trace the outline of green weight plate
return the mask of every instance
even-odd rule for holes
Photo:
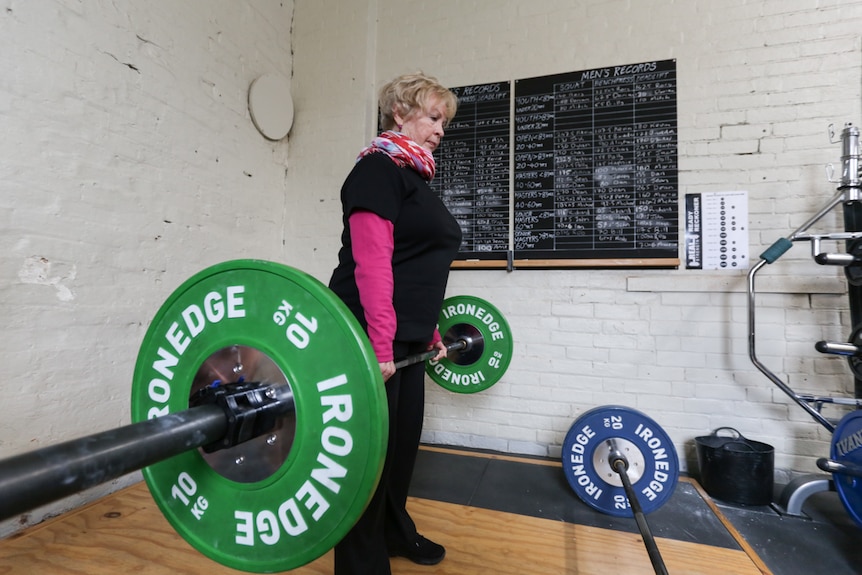
[[[232,379],[238,376],[218,366],[235,365],[238,372],[258,354],[272,378],[290,386],[295,400],[295,434],[287,453],[276,453],[274,465],[257,445],[247,456],[213,464],[197,448],[144,469],[143,474],[156,503],[173,527],[194,547],[213,560],[236,569],[260,573],[288,571],[314,560],[336,545],[361,516],[379,480],[385,454],[388,425],[387,404],[379,366],[365,334],[345,305],[328,288],[307,274],[279,264],[253,260],[237,260],[213,266],[188,279],[165,301],[148,330],[138,354],[132,391],[132,419],[139,421],[187,409],[191,392],[201,379]],[[233,465],[262,468],[257,474],[230,474],[224,469]]]
[[[460,393],[473,393],[483,391],[499,381],[509,366],[513,349],[512,333],[507,322],[501,312],[488,302],[477,297],[461,295],[444,300],[437,326],[445,344],[451,344],[460,339],[469,339],[473,344],[463,352],[451,352],[448,357],[436,362],[430,361],[426,363],[426,372],[432,380],[449,391]]]

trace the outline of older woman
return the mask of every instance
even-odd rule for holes
[[[330,281],[330,288],[348,305],[368,333],[384,378],[389,408],[389,442],[381,479],[371,502],[357,524],[335,548],[335,574],[390,574],[389,556],[403,556],[419,564],[433,565],[443,560],[445,548],[419,535],[405,507],[421,433],[424,414],[424,366],[420,363],[395,371],[394,359],[436,348],[438,360],[447,353],[436,327],[451,264],[462,240],[459,225],[429,185],[436,169],[432,154],[439,145],[445,128],[456,112],[457,100],[453,93],[429,76],[419,73],[400,76],[382,87],[379,104],[383,133],[362,151],[342,187],[343,230],[339,261]]]

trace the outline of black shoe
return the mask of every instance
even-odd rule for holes
[[[420,535],[417,535],[417,539],[412,545],[408,545],[403,547],[393,548],[389,551],[390,556],[401,556],[406,558],[415,563],[422,565],[435,565],[441,562],[445,556],[445,548],[442,546],[431,541]]]

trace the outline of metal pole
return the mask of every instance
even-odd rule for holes
[[[205,404],[182,411],[58,444],[8,458],[0,462],[0,521],[103,483],[193,449],[212,444],[225,438],[229,428],[228,415],[223,407],[216,404]],[[396,370],[435,357],[437,349],[396,361]],[[293,395],[277,389],[282,394],[276,399],[281,415],[294,411]],[[461,339],[447,346],[447,352],[469,349],[472,342]]]
[[[762,259],[749,270],[747,278],[748,306],[748,337],[749,357],[754,366],[766,376],[780,389],[830,432],[834,432],[834,425],[818,411],[804,400],[758,359],[756,352],[756,339],[755,335],[756,329],[755,308],[756,301],[755,278],[756,272],[768,263]]]
[[[225,411],[217,405],[204,405],[26,453],[11,457],[0,463],[0,520],[6,519],[26,511],[103,483],[192,449],[214,442],[224,436],[228,425]]]
[[[621,479],[631,508],[656,575],[669,575],[667,570],[639,502],[627,473],[628,463],[624,456],[620,455],[614,445],[614,450],[617,454],[612,456],[612,468],[617,472]]]
[[[395,370],[400,369],[404,367],[418,363],[423,362],[436,356],[438,352],[438,349],[434,349],[404,358],[395,362]],[[460,339],[448,345],[447,346],[447,355],[455,351],[460,351],[469,349],[472,345],[464,339]]]

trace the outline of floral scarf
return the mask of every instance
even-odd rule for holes
[[[372,141],[369,146],[363,149],[357,158],[357,162],[368,154],[379,152],[385,153],[399,166],[412,168],[424,179],[429,182],[433,179],[436,167],[434,158],[430,152],[401,133],[393,131],[385,131]]]

